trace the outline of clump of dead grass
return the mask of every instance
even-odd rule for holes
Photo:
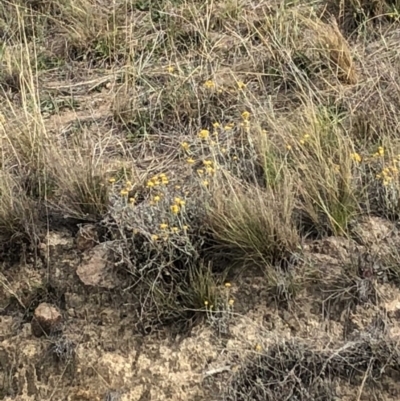
[[[250,357],[233,377],[225,393],[225,400],[234,401],[272,400],[293,397],[301,401],[310,401],[318,399],[335,400],[340,396],[339,389],[340,384],[357,386],[359,395],[368,390],[376,389],[377,383],[385,377],[388,367],[394,371],[399,371],[398,352],[394,341],[382,335],[374,337],[366,333],[354,341],[335,345],[321,349],[298,340],[291,340],[278,342],[264,351],[260,351]]]
[[[0,246],[1,252],[9,253],[15,251],[24,244],[29,245],[35,245],[39,238],[40,227],[37,204],[27,196],[26,192],[18,179],[12,174],[4,170],[0,173]]]

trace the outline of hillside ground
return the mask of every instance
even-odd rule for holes
[[[222,0],[4,0],[0,6],[0,400],[214,401],[305,401],[328,400],[383,401],[400,399],[400,226],[400,3],[396,0]],[[42,310],[51,311],[48,325],[39,314]]]

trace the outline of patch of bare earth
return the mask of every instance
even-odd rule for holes
[[[0,341],[1,382],[2,400],[35,400],[39,399],[64,400],[190,400],[219,399],[228,382],[240,374],[244,361],[260,357],[277,345],[293,341],[303,342],[316,352],[330,348],[338,350],[364,338],[385,338],[389,341],[399,341],[400,290],[389,284],[378,285],[378,292],[382,295],[380,303],[359,305],[341,316],[328,320],[323,318],[316,295],[303,293],[289,309],[276,307],[273,301],[268,302],[262,277],[248,276],[241,281],[232,283],[229,296],[235,298],[235,307],[226,319],[221,333],[219,322],[210,315],[206,322],[192,330],[190,335],[170,337],[161,331],[144,336],[138,334],[135,304],[125,304],[123,297],[95,280],[107,266],[101,259],[87,261],[76,253],[73,239],[68,235],[50,233],[47,240],[48,265],[37,269],[25,263],[4,273],[2,280],[6,283],[1,292],[2,307]],[[331,239],[322,243],[318,241],[311,242],[307,257],[316,261],[319,270],[334,269],[341,263],[340,253],[351,246],[351,241]],[[60,311],[63,325],[59,331],[38,337],[31,331],[34,312],[45,300]],[[344,381],[337,388],[339,399],[354,399],[359,390],[358,386],[351,386]],[[394,401],[400,394],[395,378],[386,378],[384,386]],[[366,242],[374,233],[379,237],[381,229],[364,231]],[[82,283],[85,268],[92,275],[93,282]],[[369,400],[368,391],[362,392],[359,399]],[[47,285],[46,299],[41,298],[43,285]],[[384,236],[379,244],[384,247],[387,240]],[[52,277],[46,277],[51,265]],[[376,221],[372,220],[367,226],[376,225]],[[49,297],[49,286],[54,297]]]

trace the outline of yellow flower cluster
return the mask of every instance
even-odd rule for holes
[[[198,137],[203,140],[204,140],[208,139],[210,134],[209,130],[205,129],[203,129],[198,133]]]
[[[395,165],[389,167],[385,167],[381,172],[382,173],[377,174],[376,178],[381,180],[383,185],[386,186],[390,184],[398,175],[399,170],[398,169]]]
[[[360,155],[356,152],[354,154],[353,152],[350,156],[355,163],[361,163],[362,159]]]
[[[175,197],[174,202],[170,207],[171,212],[175,215],[176,215],[180,212],[182,207],[185,206],[185,201],[178,197]]]
[[[151,188],[164,185],[168,185],[169,181],[167,175],[163,173],[161,173],[161,174],[153,176],[150,180],[147,181],[146,186],[149,188]]]
[[[384,156],[385,152],[384,147],[380,146],[380,148],[379,146],[377,152],[372,155],[375,157],[380,157]]]

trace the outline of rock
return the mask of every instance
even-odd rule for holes
[[[60,312],[53,306],[47,303],[41,303],[35,310],[33,320],[32,318],[31,327],[32,332],[37,338],[45,334],[49,335],[50,334],[60,330],[62,319]]]
[[[117,284],[117,281],[114,274],[113,264],[109,259],[109,250],[106,243],[101,243],[93,248],[84,260],[79,265],[76,272],[81,281],[86,285],[96,287],[100,287],[110,289],[115,288]]]
[[[87,251],[95,247],[99,240],[98,235],[96,228],[96,226],[92,224],[88,224],[81,227],[80,228],[77,234],[75,241],[77,247],[81,252]]]

